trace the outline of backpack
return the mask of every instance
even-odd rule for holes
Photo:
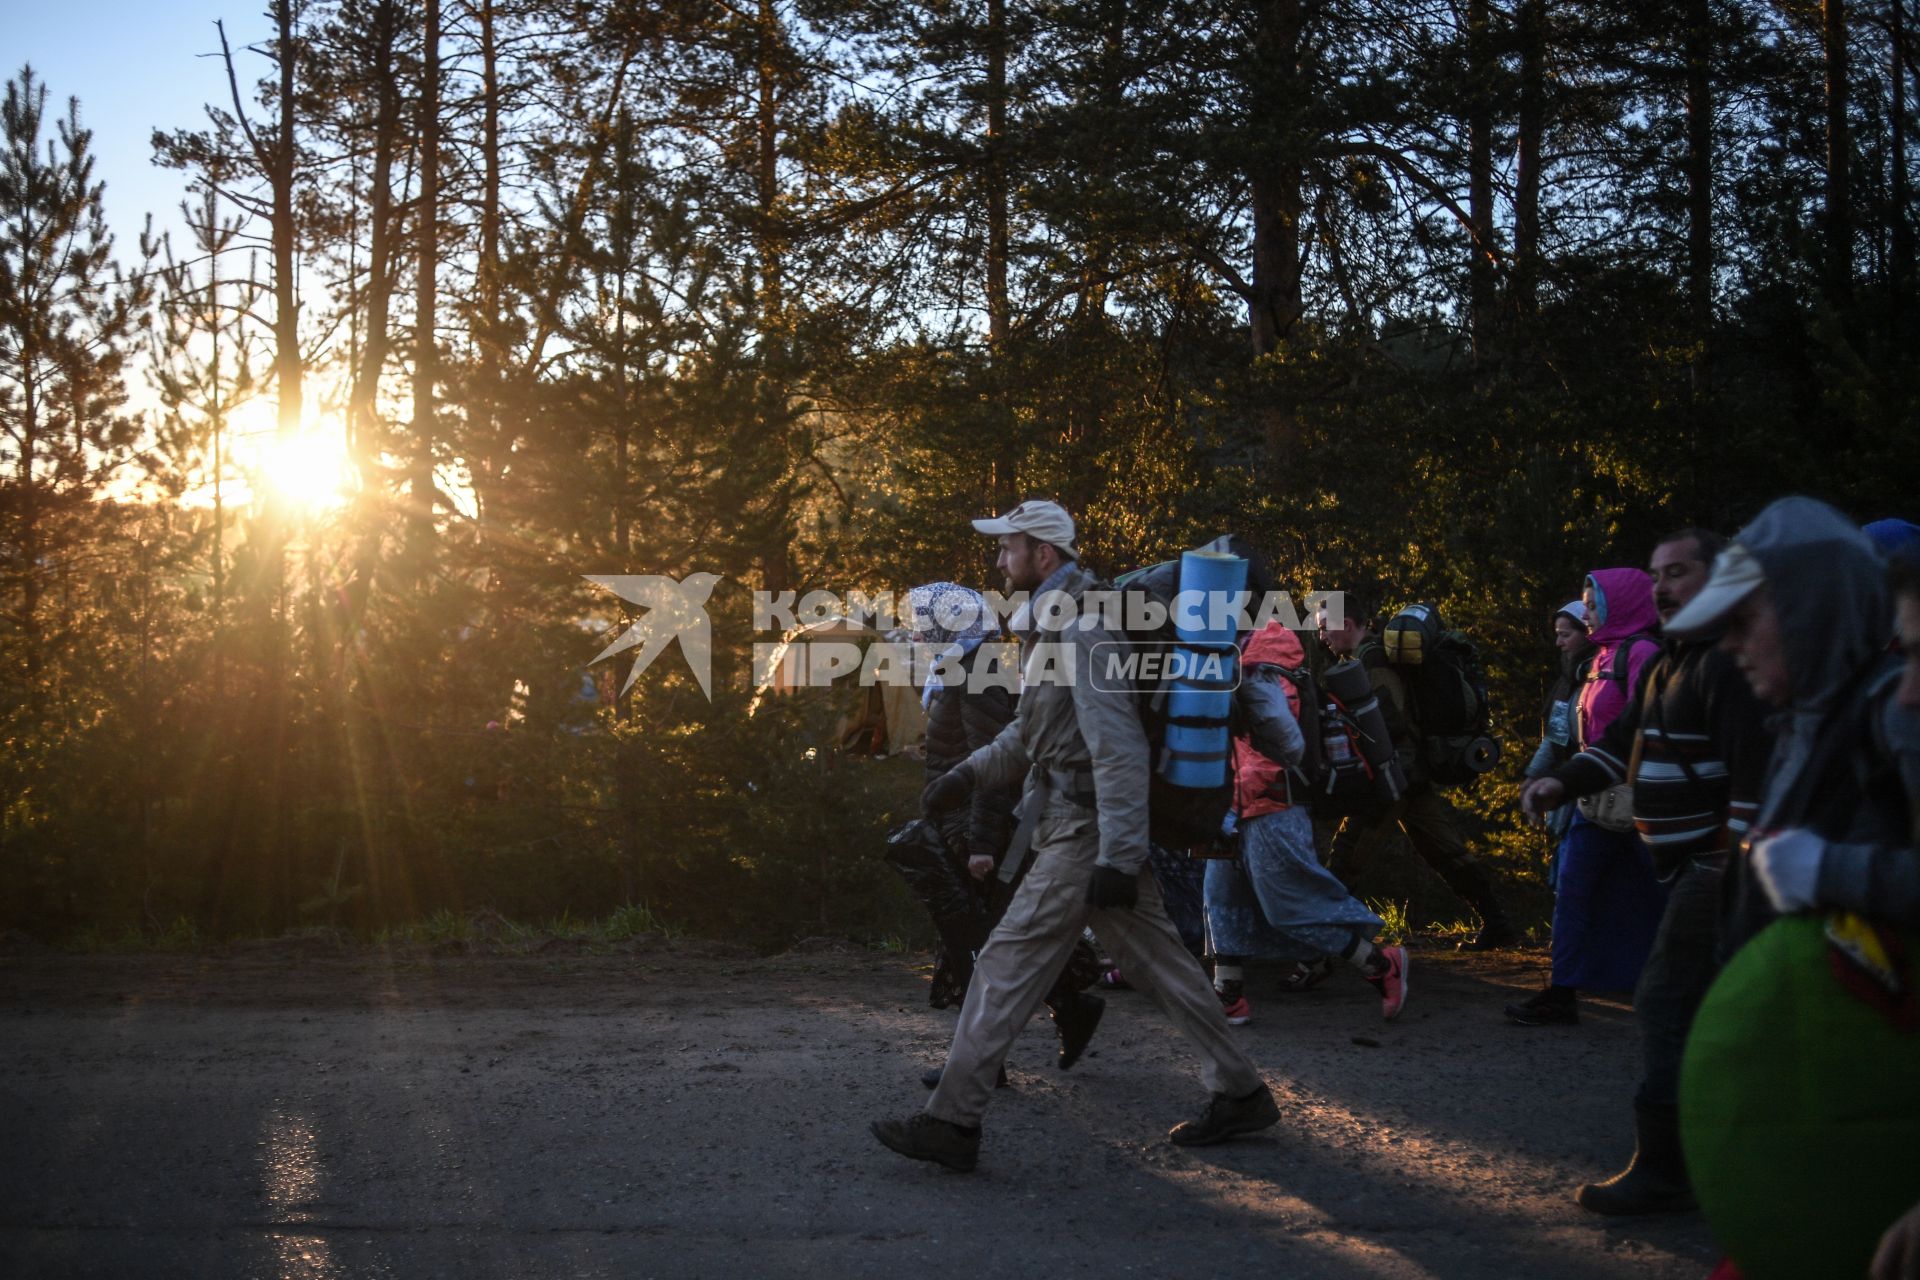
[[[1647,633],[1634,633],[1618,643],[1613,652],[1608,670],[1603,678],[1611,680],[1619,685],[1624,699],[1632,703],[1634,691],[1629,687],[1630,677],[1631,655],[1636,646],[1644,642],[1660,645],[1660,637]],[[1590,670],[1586,678],[1594,678]]]
[[[1174,680],[1140,680],[1135,687],[1141,721],[1149,744],[1150,758],[1148,807],[1150,841],[1170,849],[1186,849],[1219,839],[1232,804],[1234,791],[1230,709],[1217,716],[1174,716],[1168,708]],[[1159,627],[1128,628],[1125,609],[1117,633],[1135,645],[1159,648],[1179,642],[1171,607],[1180,589],[1180,562],[1178,558],[1133,571],[1095,589],[1139,592],[1168,610]],[[1218,784],[1203,786],[1181,785],[1167,775],[1178,754],[1167,744],[1168,729],[1175,726],[1223,731]],[[1180,646],[1219,658],[1225,666],[1217,683],[1205,685],[1231,691],[1239,682],[1239,651],[1231,641],[1223,646]],[[1249,549],[1240,539],[1227,534],[1193,550],[1232,554],[1250,562]],[[1184,756],[1189,764],[1199,758]]]
[[[1285,802],[1307,806],[1323,817],[1339,817],[1371,810],[1381,804],[1381,789],[1364,750],[1363,734],[1344,702],[1325,687],[1308,665],[1292,668],[1276,664],[1256,664],[1247,669],[1247,676],[1268,669],[1293,685],[1299,699],[1298,721],[1305,745],[1301,761],[1288,770]]]
[[[1387,623],[1380,641],[1388,662],[1399,668],[1408,687],[1410,718],[1420,737],[1419,754],[1430,780],[1441,786],[1469,785],[1498,761],[1499,744],[1491,735],[1491,714],[1484,669],[1476,644],[1462,632],[1447,629],[1436,607],[1418,603],[1402,610]]]
[[[1631,667],[1633,651],[1642,643],[1660,644],[1660,637],[1646,633],[1635,633],[1621,640],[1614,649],[1606,670],[1602,672],[1594,668],[1594,658],[1590,655],[1580,677],[1581,684],[1598,679],[1608,680],[1618,685],[1623,701],[1623,710],[1644,698],[1647,692],[1645,685],[1637,691],[1631,687]],[[1580,700],[1580,690],[1576,688],[1573,701],[1577,704]]]

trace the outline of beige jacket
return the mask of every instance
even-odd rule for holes
[[[1062,631],[1023,630],[1023,685],[1015,719],[991,742],[968,757],[979,789],[999,789],[1015,787],[1035,764],[1047,770],[1092,772],[1099,839],[1098,863],[1130,874],[1148,862],[1149,747],[1133,691],[1098,687],[1089,677],[1096,660],[1105,663],[1111,648],[1095,653],[1095,646],[1127,646],[1125,637],[1097,626],[1083,627],[1078,617]],[[1075,564],[1057,587],[1078,602],[1099,580]],[[1056,795],[1051,805],[1067,803]]]

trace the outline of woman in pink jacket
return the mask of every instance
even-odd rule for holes
[[[1665,889],[1657,879],[1649,852],[1633,830],[1611,831],[1576,810],[1558,853],[1559,872],[1552,923],[1551,985],[1529,1000],[1506,1007],[1507,1018],[1522,1026],[1578,1023],[1577,990],[1632,991],[1648,955],[1664,905]],[[1594,648],[1577,698],[1576,739],[1581,751],[1593,744],[1639,693],[1641,673],[1658,651],[1658,617],[1648,573],[1635,567],[1593,570],[1583,593]]]

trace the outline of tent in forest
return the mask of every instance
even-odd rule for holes
[[[905,683],[876,683],[862,687],[856,670],[837,677],[830,686],[835,704],[842,712],[836,724],[834,742],[850,754],[869,756],[893,755],[918,746],[925,740],[926,718],[918,688]],[[835,617],[793,629],[772,652],[765,670],[756,672],[755,710],[767,696],[789,695],[808,686],[809,661],[806,645],[854,643],[864,655],[868,647],[879,641],[906,642],[906,632],[884,633],[856,619]]]

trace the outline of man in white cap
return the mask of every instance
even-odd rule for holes
[[[1731,1093],[1727,1106],[1686,1105],[1703,1122],[1696,1152],[1714,1157],[1713,1194],[1704,1198],[1709,1228],[1731,1248],[1742,1233],[1749,1250],[1762,1241],[1816,1240],[1825,1271],[1858,1273],[1880,1238],[1872,1276],[1913,1275],[1893,1268],[1912,1238],[1913,1218],[1873,1223],[1891,1199],[1911,1196],[1912,1154],[1857,1139],[1901,1124],[1911,1113],[1911,1048],[1900,1049],[1901,1091],[1889,1091],[1847,1060],[1887,1054],[1886,1042],[1841,1029],[1862,1024],[1813,1012],[1821,1002],[1858,1003],[1859,1018],[1897,1027],[1912,1010],[1912,972],[1892,930],[1920,928],[1920,852],[1913,833],[1920,814],[1920,719],[1901,700],[1902,665],[1887,649],[1895,614],[1884,567],[1869,537],[1836,509],[1809,497],[1788,497],[1768,505],[1722,552],[1703,591],[1667,624],[1669,634],[1695,638],[1716,633],[1758,696],[1778,710],[1779,735],[1749,839],[1731,866],[1720,950],[1729,957],[1782,915],[1828,915],[1821,959],[1782,946],[1741,965],[1750,1003],[1759,985],[1785,1009],[1762,1035],[1740,1037],[1721,1019],[1722,1048],[1698,1045],[1720,1071],[1689,1072],[1688,1083]],[[1866,1214],[1836,1221],[1835,1205],[1873,1205]],[[1728,1073],[1730,1037],[1742,1069]],[[1904,627],[1902,638],[1920,641],[1920,628]]]
[[[1666,625],[1670,635],[1694,637],[1716,634],[1759,698],[1783,713],[1746,855],[1729,868],[1733,886],[1719,944],[1726,957],[1781,914],[1828,908],[1855,911],[1872,918],[1904,917],[1920,899],[1920,857],[1913,845],[1914,819],[1920,812],[1920,718],[1898,704],[1901,663],[1886,651],[1894,617],[1883,564],[1868,536],[1836,509],[1810,497],[1788,497],[1770,504],[1719,554],[1705,588]]]
[[[1055,502],[1028,499],[997,519],[973,521],[976,530],[999,539],[998,565],[1011,591],[1030,593],[1010,624],[1024,642],[1023,691],[1015,720],[995,740],[928,785],[922,803],[932,813],[962,803],[974,788],[1005,789],[1027,779],[1021,826],[1003,862],[1003,876],[1018,868],[1030,841],[1033,865],[979,956],[940,1082],[921,1113],[871,1125],[875,1137],[898,1153],[965,1171],[976,1166],[982,1116],[1005,1055],[1048,991],[1089,919],[1133,984],[1148,993],[1204,1054],[1203,1077],[1213,1096],[1203,1116],[1172,1129],[1171,1142],[1203,1146],[1277,1123],[1278,1109],[1259,1071],[1235,1043],[1209,979],[1170,923],[1148,864],[1149,747],[1131,690],[1093,686],[1093,648],[1126,641],[1078,614],[1083,597],[1099,580],[1078,564],[1073,518]]]

